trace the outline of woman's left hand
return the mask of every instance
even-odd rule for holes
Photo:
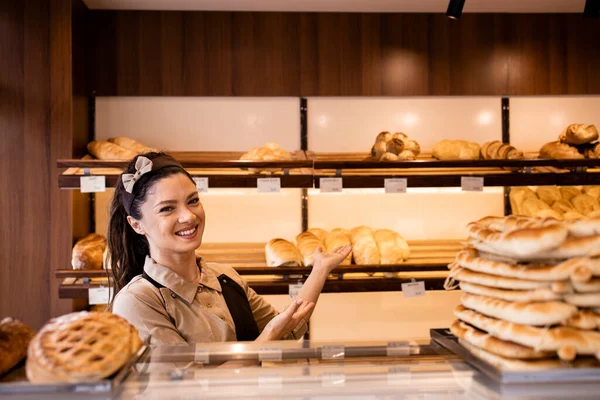
[[[322,268],[328,274],[338,266],[350,253],[352,249],[352,245],[348,245],[344,246],[341,246],[337,248],[330,252],[323,253],[321,248],[318,247],[314,255],[314,259],[313,268]]]

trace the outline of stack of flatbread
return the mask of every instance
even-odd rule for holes
[[[468,350],[492,364],[507,370],[526,370],[556,368],[569,362],[598,364],[594,357],[600,357],[600,218],[569,220],[515,216],[503,217],[487,217],[467,225],[469,237],[468,246],[459,252],[454,262],[449,265],[450,273],[445,285],[446,289],[460,288],[464,293],[454,313],[457,318],[450,330]]]

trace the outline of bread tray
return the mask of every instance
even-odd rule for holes
[[[33,384],[25,381],[5,383],[0,383],[0,396],[13,395],[53,395],[73,393],[86,394],[84,393],[93,394],[110,393],[119,389],[123,383],[133,370],[134,366],[144,360],[149,353],[150,346],[149,345],[150,337],[148,337],[139,349],[118,372],[109,377],[102,380],[90,382],[64,383],[40,384]]]
[[[507,384],[571,382],[596,382],[600,381],[600,368],[578,368],[570,367],[566,363],[564,368],[536,371],[521,371],[505,370],[498,368],[487,362],[480,359],[473,355],[465,348],[458,343],[458,339],[447,329],[430,329],[430,333],[431,339],[451,352],[463,358],[469,365],[498,383]]]

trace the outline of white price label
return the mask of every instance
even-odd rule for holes
[[[105,192],[106,188],[106,180],[105,176],[81,176],[80,179],[80,192],[82,193]]]
[[[407,178],[386,178],[384,181],[385,193],[406,193],[407,189]]]
[[[345,374],[340,372],[326,372],[321,375],[322,386],[327,387],[336,387],[345,386]]]
[[[282,389],[283,379],[281,375],[275,374],[261,374],[258,380],[259,388],[274,389]]]
[[[207,348],[203,348],[198,345],[196,345],[194,356],[194,361],[197,363],[205,364],[209,364],[209,352]]]
[[[303,287],[303,284],[292,284],[290,285],[289,286],[289,295],[292,300],[296,298]]]
[[[482,177],[461,177],[461,187],[463,191],[479,191],[479,192],[483,191],[484,183],[484,178]]]
[[[326,345],[322,347],[321,354],[321,358],[324,359],[343,359],[345,354],[345,349],[344,345]]]
[[[408,342],[389,342],[386,349],[388,358],[389,357],[409,356],[410,354],[410,347]]]
[[[281,182],[280,178],[258,178],[257,183],[258,193],[279,193],[281,189]]]
[[[109,303],[112,292],[108,287],[101,287],[97,288],[88,288],[88,302],[90,305],[103,304],[107,304]]]
[[[261,348],[259,351],[259,360],[262,361],[281,361],[282,359],[282,349],[280,348],[268,348],[264,347],[266,348]]]
[[[425,296],[425,285],[423,281],[418,281],[420,282],[415,282],[405,283],[401,285],[402,291],[404,298],[408,298],[415,297]]]
[[[207,193],[208,191],[208,177],[194,177],[193,179],[196,185],[197,191],[200,193]]]
[[[327,193],[342,193],[343,183],[342,178],[336,177],[338,178],[320,178],[320,192]]]

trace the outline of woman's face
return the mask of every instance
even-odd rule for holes
[[[131,225],[137,233],[145,235],[149,243],[151,252],[182,253],[193,251],[201,245],[205,223],[205,213],[200,201],[195,184],[184,174],[175,174],[159,180],[148,192],[145,202],[141,206],[142,219],[138,220],[128,217]]]

